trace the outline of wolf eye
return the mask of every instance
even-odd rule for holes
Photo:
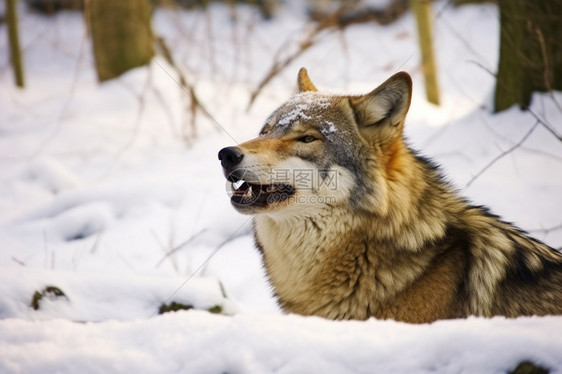
[[[311,135],[306,135],[299,138],[297,139],[301,142],[306,143],[310,143],[318,139]]]

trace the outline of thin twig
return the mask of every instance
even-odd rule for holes
[[[156,233],[152,228],[150,231],[152,235],[162,251],[165,255],[164,259],[165,258],[168,251],[166,247],[164,245],[160,240]],[[172,258],[171,261],[174,271],[177,273],[179,269],[178,268],[177,262]],[[158,267],[159,263],[155,266]]]
[[[151,228],[150,231],[151,234],[157,243],[161,250],[165,253],[167,252],[166,248],[163,243],[162,243],[154,230],[154,229]]]
[[[138,94],[138,98],[139,104],[134,122],[132,133],[130,139],[118,150],[114,156],[112,161],[108,167],[103,174],[105,175],[109,174],[118,163],[122,156],[135,142],[138,136],[140,125],[142,121],[142,117],[145,110],[145,96],[148,91],[150,84],[152,80],[152,74],[149,68],[147,75],[142,91]]]
[[[78,77],[83,57],[84,47],[86,44],[86,33],[85,31],[80,44],[79,51],[77,60],[74,68],[72,81],[71,85],[70,90],[57,119],[54,128],[51,132],[35,150],[30,158],[35,159],[45,148],[58,134],[61,128],[63,120],[69,108],[71,102],[74,96],[78,83]]]
[[[499,160],[519,147],[532,133],[541,122],[537,121],[518,143],[513,146],[500,154],[493,159],[483,168],[475,175],[469,181],[466,186],[467,188],[481,175],[494,164]]]
[[[24,262],[21,260],[20,260],[13,256],[11,256],[12,261],[16,262],[18,265],[22,266],[26,266],[25,262]]]
[[[526,112],[527,110],[541,125],[555,137],[560,141],[562,142],[562,135],[558,134],[557,131],[541,118],[532,110],[530,108],[526,108]]]
[[[103,230],[96,235],[95,240],[91,248],[90,249],[89,253],[95,253],[97,250],[103,234]]]
[[[534,233],[547,234],[554,231],[562,230],[562,224],[559,224],[559,225],[552,227],[544,229],[536,229],[530,230],[527,232],[531,233]]]
[[[200,230],[178,245],[177,245],[170,250],[165,253],[165,254],[159,261],[155,266],[155,268],[158,268],[166,259],[167,258],[192,242],[199,236],[208,230],[205,228]]]
[[[558,134],[556,130],[549,124],[541,118],[529,107],[528,107],[524,109],[524,110],[530,113],[541,125],[555,137],[560,141],[562,142],[562,135]],[[492,76],[497,79],[497,75],[477,61],[468,61],[470,62],[481,68]]]
[[[546,45],[543,34],[540,28],[536,26],[535,30],[539,44],[541,48],[542,59],[543,59],[545,65],[543,74],[544,84],[548,91],[555,105],[562,112],[562,106],[558,102],[555,97],[551,83],[553,81],[552,76],[554,73],[549,59],[549,55],[546,50]]]
[[[281,60],[275,60],[269,71],[260,82],[255,90],[251,94],[247,109],[249,110],[258,96],[267,84],[285,68],[292,62],[300,56],[316,43],[319,34],[324,30],[328,28],[326,23],[322,23],[310,32],[304,40],[300,42],[297,50],[293,53]]]
[[[539,155],[550,158],[557,161],[562,161],[562,156],[557,155],[543,150],[541,149],[537,149],[520,145],[520,150]],[[510,143],[514,144],[515,142],[494,129],[486,119],[486,118],[482,117],[481,119],[488,130],[498,138]]]
[[[48,253],[47,234],[45,228],[42,232],[43,239],[44,257],[44,268],[47,268],[48,266]]]
[[[442,16],[446,9],[448,4],[446,4],[438,13],[434,20],[437,20],[451,32],[465,47],[467,49],[475,56],[483,61],[488,62],[484,55],[480,54],[470,43],[462,34],[462,31],[459,31],[455,28]]]
[[[164,305],[181,290],[200,270],[204,268],[207,264],[218,252],[223,246],[232,240],[235,236],[252,218],[248,218],[226,239],[218,245],[208,258],[194,271],[176,288],[176,290],[171,293],[163,302]],[[157,313],[158,315],[158,310],[154,310],[154,312],[147,319],[152,319]]]
[[[286,49],[287,41],[278,51],[278,53],[274,60],[273,64],[266,75],[260,82],[255,90],[251,94],[247,110],[249,110],[265,86],[285,68],[291,63],[317,43],[319,37],[323,31],[333,31],[339,28],[338,20],[348,11],[356,6],[357,1],[349,1],[347,2],[342,2],[336,11],[323,17],[309,33],[305,36],[304,40],[298,42],[298,49],[284,58],[283,59],[278,57],[282,50]]]
[[[181,88],[188,94],[204,114],[210,119],[217,129],[221,130],[227,134],[235,143],[240,144],[210,113],[197,99],[194,95],[194,91],[189,89],[189,87],[185,86],[172,75],[163,65],[159,63],[157,59],[152,60]]]
[[[161,107],[164,113],[168,119],[168,123],[169,123],[172,135],[176,136],[180,136],[179,135],[176,128],[174,117],[172,113],[168,104],[162,95],[162,93],[156,86],[152,86],[152,91],[155,97],[157,102]]]

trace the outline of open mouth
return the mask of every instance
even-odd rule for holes
[[[250,183],[241,179],[236,181],[232,182],[232,192],[231,201],[235,206],[242,207],[246,206],[259,207],[263,207],[272,204],[281,202],[286,200],[295,193],[294,187],[286,184],[266,184],[266,185]]]

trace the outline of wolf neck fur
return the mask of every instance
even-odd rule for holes
[[[417,162],[412,163],[418,166],[413,170],[394,165],[391,178],[380,174],[380,179],[386,182],[386,208],[384,214],[362,211],[352,211],[348,203],[307,214],[291,216],[260,215],[255,217],[255,228],[256,240],[263,250],[265,266],[282,305],[291,311],[306,314],[321,314],[322,305],[311,306],[309,301],[322,292],[326,297],[332,287],[348,287],[350,295],[358,292],[357,287],[370,290],[363,293],[372,295],[362,307],[350,306],[357,316],[357,308],[374,309],[379,301],[389,300],[421,276],[432,258],[421,249],[444,237],[448,218],[444,212],[436,207],[444,206],[436,201],[423,201],[423,207],[435,206],[435,209],[420,208],[422,202],[411,198],[411,187],[420,189],[419,196],[437,196],[437,194],[424,194],[423,190],[433,187],[431,183],[419,177],[424,166]],[[399,157],[415,157],[412,152],[407,151]],[[289,294],[298,299],[283,299]],[[342,316],[326,316],[330,318],[342,318]],[[400,204],[406,204],[406,208],[396,206]],[[406,216],[396,212],[409,212]],[[326,303],[334,301],[328,296]],[[299,309],[303,305],[309,310]]]

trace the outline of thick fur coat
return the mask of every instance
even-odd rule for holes
[[[258,138],[220,151],[219,156],[226,176],[233,184],[231,202],[240,212],[254,215],[254,230],[256,243],[263,256],[264,265],[279,302],[285,312],[319,316],[331,319],[366,319],[372,317],[418,323],[475,315],[489,317],[497,315],[509,316],[562,314],[562,254],[491,214],[484,207],[472,205],[444,180],[437,166],[408,147],[403,138],[403,129],[411,98],[412,84],[408,73],[398,73],[368,94],[361,96],[330,95],[318,92],[302,68],[298,80],[300,93],[283,105],[268,118]],[[309,176],[304,184],[300,176],[305,170]]]

